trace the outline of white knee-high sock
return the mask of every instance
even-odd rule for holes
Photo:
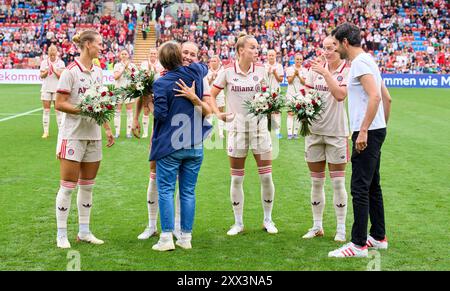
[[[220,119],[218,119],[218,124],[219,136],[223,136],[224,134],[224,132],[225,122]]]
[[[95,180],[87,180],[79,179],[78,183],[79,187],[77,198],[77,202],[79,221],[79,232],[85,234],[90,233],[89,227],[90,221],[90,216],[92,204],[92,197],[93,187],[95,183]]]
[[[156,229],[157,227],[158,207],[158,194],[156,182],[156,173],[151,172],[150,175],[149,183],[147,191],[147,201],[148,211],[149,225],[148,223],[149,228],[153,228]]]
[[[43,112],[43,117],[42,121],[43,123],[43,127],[44,133],[48,134],[49,133],[50,117],[50,109],[44,109]]]
[[[272,114],[272,118],[275,124],[273,126],[274,130],[275,128],[275,133],[276,135],[280,134],[281,126],[281,113],[274,113],[276,114]]]
[[[297,135],[299,134],[300,124],[300,120],[299,122],[297,118],[294,118],[294,124],[293,135]]]
[[[325,206],[325,194],[324,190],[325,178],[325,172],[311,172],[311,180],[312,184],[311,193],[311,201],[313,216],[314,223],[314,227],[322,228],[323,213]]]
[[[127,125],[126,134],[129,135],[131,134],[133,119],[133,110],[127,110]]]
[[[144,136],[148,136],[149,126],[149,115],[145,115],[144,113],[142,120],[143,128],[143,134]]]
[[[67,236],[67,221],[70,210],[71,202],[71,194],[76,187],[77,183],[68,181],[60,180],[60,187],[56,197],[56,215],[57,223],[58,235],[63,236]]]
[[[60,125],[61,125],[63,112],[61,112],[57,110],[55,110],[57,123],[59,129]]]
[[[272,178],[272,166],[267,166],[265,167],[259,167],[258,170],[259,175],[261,184],[261,196],[262,204],[264,211],[264,220],[271,221],[272,219],[271,215],[272,213],[274,197],[275,190]]]
[[[235,224],[243,225],[243,217],[244,197],[243,184],[245,173],[245,169],[231,169],[231,179],[230,196],[233,207],[233,210],[235,218]]]
[[[331,171],[330,174],[334,192],[334,196],[333,201],[336,215],[337,223],[337,228],[345,231],[345,225],[347,210],[347,201],[348,197],[347,192],[345,186],[345,171]]]
[[[115,113],[114,121],[115,133],[116,135],[120,135],[121,121],[121,111],[118,111],[118,109]]]
[[[293,135],[294,118],[294,116],[288,115],[287,118],[287,134],[289,135]]]

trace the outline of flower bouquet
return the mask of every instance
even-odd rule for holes
[[[117,102],[117,98],[114,93],[114,89],[112,86],[108,87],[102,86],[93,86],[87,90],[80,96],[82,102],[77,106],[81,110],[80,115],[89,117],[95,120],[96,123],[100,126],[106,122],[110,121],[114,115]]]
[[[266,115],[268,119],[268,130],[271,131],[271,117],[272,113],[276,112],[280,112],[285,105],[284,99],[280,95],[280,90],[271,90],[267,86],[262,86],[259,92],[256,93],[254,97],[250,100],[244,101],[244,105],[248,111],[250,113],[258,117],[259,119],[258,121]]]
[[[144,96],[148,96],[152,91],[153,83],[155,79],[155,72],[151,71],[150,72],[146,70],[132,68],[130,72],[125,71],[125,78],[129,81],[129,85],[125,87],[119,88],[116,89],[116,94],[121,96],[122,100],[130,99],[129,100],[137,98]]]
[[[324,104],[319,95],[318,91],[313,89],[308,91],[308,92],[304,97],[302,94],[298,93],[294,95],[292,100],[287,104],[288,110],[294,113],[296,117],[301,123],[301,127],[300,134],[304,137],[311,134],[309,127],[320,115],[321,111],[323,108]]]

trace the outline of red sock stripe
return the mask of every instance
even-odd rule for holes
[[[150,179],[155,180],[156,180],[156,173],[150,173]]]
[[[62,141],[60,151],[60,157],[63,159],[65,159],[66,154],[66,150],[67,140],[65,139],[63,140]]]
[[[350,160],[350,155],[349,142],[347,138],[346,142],[347,154],[346,152],[347,157],[346,158],[347,164]]]
[[[265,174],[272,173],[272,166],[265,166],[267,167],[262,167],[258,168],[258,172],[261,176],[261,174]]]
[[[333,178],[341,177],[345,177],[345,171],[331,171],[330,173],[330,177]]]
[[[325,178],[325,172],[310,172],[312,178]]]
[[[244,176],[245,174],[245,170],[243,169],[231,169],[231,175],[234,176]]]
[[[93,185],[95,184],[95,180],[91,179],[93,180],[87,180],[79,179],[78,182],[79,185],[87,186],[88,185]]]
[[[77,184],[76,182],[67,181],[63,180],[60,180],[60,185],[66,188],[73,189],[75,189]]]

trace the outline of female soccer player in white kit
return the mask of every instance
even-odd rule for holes
[[[286,70],[286,74],[288,82],[288,86],[286,94],[287,101],[292,100],[293,96],[297,94],[301,94],[304,95],[305,91],[305,85],[304,87],[305,80],[308,70],[302,66],[303,61],[303,57],[299,52],[295,56],[295,64]],[[288,112],[287,119],[287,125],[288,139],[297,139],[300,123],[294,116],[293,112]]]
[[[122,87],[126,87],[129,83],[124,74],[126,72],[129,74],[131,74],[133,70],[137,71],[137,68],[130,60],[129,52],[124,49],[119,54],[120,61],[114,65],[114,71],[115,87],[118,88]],[[126,138],[131,138],[132,137],[131,133],[133,121],[133,105],[135,101],[134,99],[128,100],[128,99],[124,101],[126,105],[127,121]],[[114,120],[115,132],[115,138],[118,138],[120,135],[121,121],[121,117],[122,103],[119,103],[117,106],[116,112]]]
[[[223,71],[223,67],[220,59],[219,56],[215,55],[210,58],[209,63],[209,69],[207,77],[208,82],[209,86],[212,86],[215,80],[219,74]],[[216,100],[217,105],[220,112],[224,112],[225,110],[225,95],[223,91],[221,91],[217,97]],[[224,137],[224,127],[225,125],[223,120],[219,119],[218,120],[218,126],[219,136],[222,140]]]
[[[40,68],[40,76],[43,81],[41,89],[41,99],[43,103],[43,133],[42,138],[48,138],[49,136],[50,117],[51,103],[54,103],[56,98],[56,90],[60,76],[65,67],[64,62],[58,58],[58,54],[57,47],[53,45],[48,48],[48,58],[42,61]],[[62,113],[56,110],[55,110],[57,121],[58,129],[61,122]]]
[[[268,61],[265,65],[266,70],[268,75],[268,84],[267,84],[272,91],[278,90],[280,88],[280,84],[283,80],[284,75],[284,71],[282,65],[276,62],[276,54],[275,50],[269,50],[267,53],[267,57]],[[272,119],[276,122],[274,127],[277,138],[283,138],[280,132],[281,128],[281,112],[277,112],[272,114]],[[279,98],[282,98],[281,91]]]
[[[158,60],[158,55],[157,57],[158,52],[156,48],[151,48],[148,57],[148,59],[142,62],[141,65],[141,69],[146,70],[155,74],[155,79],[159,76],[160,72],[164,70],[164,69]],[[143,133],[142,138],[147,138],[148,136],[149,118],[150,110],[148,106],[144,106],[143,108],[144,110],[142,122],[143,129]]]
[[[235,219],[235,223],[227,233],[229,235],[236,235],[244,231],[243,214],[244,197],[243,186],[245,162],[248,150],[252,149],[258,168],[261,184],[261,198],[264,211],[263,227],[269,233],[274,234],[278,232],[271,218],[275,191],[272,176],[272,153],[271,138],[267,126],[267,118],[262,118],[258,123],[258,118],[249,114],[244,106],[244,101],[252,99],[259,90],[267,75],[264,66],[254,63],[258,56],[258,43],[252,35],[244,35],[239,37],[236,46],[237,61],[225,67],[224,71],[218,76],[211,90],[211,102],[216,116],[227,122],[228,134],[227,148],[231,169],[231,182],[230,193]],[[227,105],[227,113],[221,113],[218,109],[215,101],[218,94],[226,87]]]
[[[318,59],[312,62],[311,68],[307,75],[306,82],[307,91],[313,89],[317,90],[324,103],[324,107],[319,118],[310,125],[311,134],[305,138],[305,156],[310,172],[312,186],[311,191],[311,201],[314,225],[302,238],[312,238],[324,235],[322,224],[323,213],[325,205],[325,195],[324,188],[326,163],[328,163],[334,194],[333,203],[337,220],[337,228],[334,241],[346,242],[346,231],[345,224],[347,209],[347,193],[345,187],[345,168],[349,158],[348,138],[349,134],[347,114],[344,101],[347,95],[347,79],[349,68],[336,51],[336,45],[330,36],[323,40],[325,63]]]
[[[71,202],[71,195],[78,182],[79,188],[77,198],[79,221],[79,229],[77,240],[97,244],[103,244],[102,240],[96,238],[89,230],[90,215],[92,204],[92,194],[93,188],[102,157],[102,141],[101,128],[91,119],[80,115],[80,109],[76,107],[81,101],[79,95],[94,85],[102,83],[102,69],[93,65],[92,60],[97,57],[102,48],[102,38],[97,31],[87,30],[74,36],[73,40],[77,45],[81,52],[80,56],[63,71],[57,87],[56,109],[66,113],[62,122],[59,132],[57,150],[57,156],[60,161],[60,172],[61,178],[60,187],[56,197],[57,239],[57,247],[62,248],[71,248],[67,235],[67,223]],[[114,138],[109,124],[105,122],[104,126],[108,141],[107,147],[114,145]]]

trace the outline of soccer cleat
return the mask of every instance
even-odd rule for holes
[[[288,135],[288,138],[286,139],[290,140],[294,137],[292,135]]]
[[[177,238],[176,245],[177,245],[184,249],[192,249],[191,241],[192,237],[193,236],[189,233],[190,234],[181,233],[181,236],[178,240]]]
[[[144,134],[143,133],[142,138],[147,138],[148,136],[148,134]]]
[[[144,231],[138,237],[139,240],[145,240],[153,236],[157,235],[157,229],[154,227],[146,227]]]
[[[245,226],[236,224],[231,227],[231,228],[227,233],[227,235],[232,236],[236,235],[242,232],[243,232],[244,228],[244,227]]]
[[[299,136],[296,134],[294,134],[293,137],[293,139],[299,139]]]
[[[81,242],[81,241],[93,244],[98,245],[104,244],[104,241],[96,238],[92,233],[84,234],[79,233],[77,237],[77,242]]]
[[[340,258],[353,257],[368,257],[368,250],[367,246],[359,247],[354,244],[351,242],[333,251],[329,252],[328,257]]]
[[[280,132],[278,135],[277,133],[277,138],[280,139],[284,138],[283,137],[283,136]]]
[[[40,138],[47,139],[49,137],[49,133],[43,133],[42,137]]]
[[[71,248],[70,242],[68,240],[67,236],[57,236],[57,247],[59,248],[66,249]]]
[[[117,134],[113,137],[116,139],[118,139],[120,136],[120,134]]]
[[[132,135],[131,134],[127,134],[126,137],[127,139],[131,139],[132,137]]]
[[[220,139],[224,139],[225,137],[223,133],[220,133],[219,136]]]
[[[388,247],[388,242],[386,236],[383,240],[379,241],[373,238],[372,236],[368,235],[366,246],[369,248],[374,249],[387,249]]]
[[[263,223],[263,228],[270,234],[274,234],[278,233],[278,229],[275,226],[274,222],[270,220],[271,221],[266,221],[266,219]]]
[[[346,242],[346,233],[345,231],[337,230],[335,236],[334,241],[339,242]]]
[[[153,250],[158,251],[170,251],[175,249],[175,246],[172,238],[168,239],[164,239],[160,238],[158,242],[154,245],[152,247]]]
[[[308,231],[302,238],[306,239],[310,239],[316,237],[320,237],[324,236],[324,232],[322,228],[314,227],[312,229],[311,227]]]

